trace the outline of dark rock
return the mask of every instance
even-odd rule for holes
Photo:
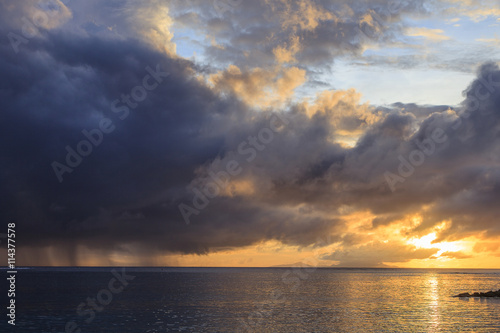
[[[466,293],[462,293],[458,295],[452,296],[455,297],[496,297],[500,297],[500,290],[496,291],[489,291],[485,293],[481,292],[475,292],[472,294]]]

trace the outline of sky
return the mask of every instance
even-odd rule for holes
[[[500,268],[500,39],[500,3],[495,0],[354,0],[243,0],[186,1],[48,0],[0,1],[0,188],[1,252],[7,256],[5,237],[8,223],[16,223],[17,265],[72,266],[264,266],[303,265],[350,267]]]

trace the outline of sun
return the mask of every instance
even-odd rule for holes
[[[436,233],[433,232],[420,238],[412,238],[407,242],[419,248],[423,248],[428,249],[434,248],[440,250],[436,253],[436,257],[438,257],[442,254],[446,252],[454,252],[463,251],[465,248],[463,242],[459,241],[451,242],[446,242],[432,243],[437,237]]]

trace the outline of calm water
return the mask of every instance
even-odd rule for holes
[[[462,292],[500,290],[500,270],[414,270],[392,269],[310,269],[264,268],[260,269],[220,268],[171,268],[167,269],[143,268],[127,268],[125,274],[136,276],[120,291],[121,283],[115,280],[110,268],[60,269],[37,268],[18,271],[16,300],[17,308],[15,331],[6,323],[5,316],[0,324],[0,332],[65,332],[66,322],[71,322],[83,332],[500,332],[500,299],[458,299],[449,297]],[[99,298],[105,305],[95,304],[101,312],[84,303],[93,299]],[[79,314],[76,308],[82,303]],[[4,283],[2,290],[7,290]]]

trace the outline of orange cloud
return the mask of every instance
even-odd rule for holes
[[[283,46],[279,46],[272,50],[278,63],[282,64],[286,63],[295,62],[295,54],[299,52],[301,48],[298,36],[291,36],[289,44],[285,43]]]
[[[129,6],[125,7],[124,11],[130,12],[129,21],[143,38],[158,50],[165,52],[171,56],[176,55],[176,44],[172,41],[174,34],[172,30],[173,20],[169,14],[169,9],[165,3],[157,0],[148,0],[137,5],[137,3],[129,2]]]
[[[292,1],[286,0],[280,0],[285,4],[286,8],[281,15],[282,25],[283,29],[286,29],[297,26],[304,30],[314,30],[319,24],[319,22],[327,20],[333,20],[337,17],[332,13],[319,6],[314,2],[309,0],[301,0],[298,4],[298,9],[292,9]]]
[[[444,36],[444,31],[440,29],[433,29],[422,27],[411,27],[413,28],[409,28],[405,31],[407,36],[416,37],[422,37],[427,39],[433,42],[437,42],[441,41],[448,40],[451,38],[445,35]]]
[[[295,89],[303,84],[306,80],[306,71],[296,67],[286,68],[276,68],[272,70],[266,70],[258,67],[248,71],[242,71],[237,66],[231,65],[226,70],[212,75],[207,79],[218,92],[227,92],[234,93],[250,106],[259,107],[264,107],[279,106],[293,97]]]
[[[454,252],[447,251],[447,252],[442,253],[441,252],[440,257],[446,257],[454,259],[461,259],[472,258],[473,256],[469,254],[465,254],[465,253],[460,251]]]
[[[497,1],[493,0],[448,0],[446,1],[453,5],[446,10],[456,15],[461,15],[466,16],[473,20],[473,21],[478,22],[486,19],[489,17],[500,17],[500,8]]]

